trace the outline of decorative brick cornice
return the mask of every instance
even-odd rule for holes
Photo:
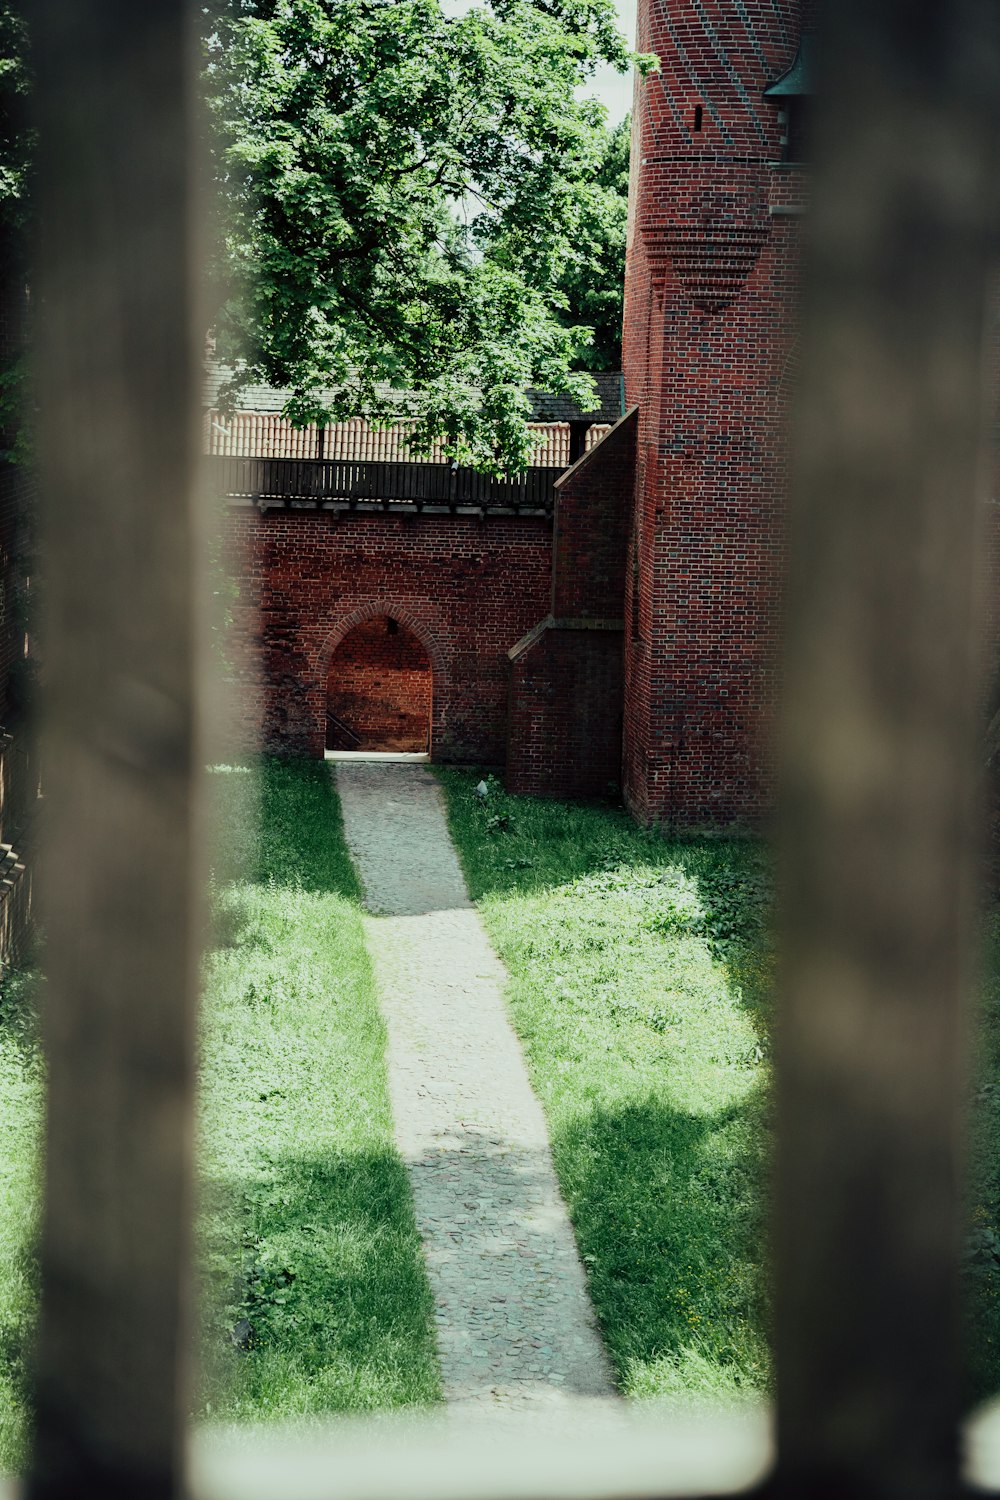
[[[638,223],[655,274],[664,274],[669,264],[689,302],[704,313],[716,313],[731,304],[739,295],[769,237],[768,168],[762,163],[734,165],[704,160],[680,162],[673,158],[648,160],[644,163]]]

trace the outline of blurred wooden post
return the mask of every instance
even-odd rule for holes
[[[780,1479],[795,1496],[942,1497],[957,1485],[957,1273],[961,1080],[975,913],[978,618],[975,545],[982,494],[985,399],[982,358],[988,261],[997,194],[997,113],[1000,96],[996,3],[983,0],[838,0],[828,5],[820,55],[829,85],[817,124],[815,202],[811,219],[796,488],[792,522],[784,773],[786,939],[780,1070],[777,1304]]]
[[[198,434],[191,97],[196,77],[185,0],[32,0],[26,6],[33,41],[40,140],[37,403],[45,584],[43,633],[46,832],[42,895],[48,981],[44,1017],[49,1073],[42,1307],[37,1357],[37,1432],[27,1492],[38,1500],[81,1495],[171,1497],[180,1493],[188,1316],[188,1248],[191,1220],[192,1050],[198,922],[195,558],[193,486]]]

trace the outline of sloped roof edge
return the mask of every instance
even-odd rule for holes
[[[764,90],[764,97],[808,97],[814,93],[815,60],[813,54],[813,36],[806,32],[801,38],[798,50],[791,65],[784,74]]]
[[[639,409],[638,405],[632,405],[599,439],[570,467],[564,470],[553,483],[554,489],[560,490],[583,468],[596,458],[602,448],[606,446],[622,428],[636,418]]]

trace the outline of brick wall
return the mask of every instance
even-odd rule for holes
[[[659,54],[662,71],[636,83],[624,321],[625,400],[638,413],[614,430],[560,485],[554,541],[543,519],[415,516],[231,510],[229,529],[245,548],[237,632],[245,646],[260,648],[257,680],[245,652],[240,676],[242,720],[275,749],[322,753],[330,657],[354,628],[389,614],[414,634],[432,664],[432,753],[439,759],[503,761],[509,725],[508,782],[514,789],[562,795],[599,795],[620,775],[627,804],[639,819],[688,826],[761,825],[773,798],[772,728],[778,688],[785,519],[787,416],[796,370],[801,215],[807,203],[802,167],[783,162],[779,105],[763,91],[792,65],[803,25],[812,24],[813,0],[639,0],[638,47]],[[995,506],[991,544],[1000,556]]]
[[[360,624],[389,615],[416,637],[430,660],[433,681],[432,754],[435,759],[503,764],[506,744],[509,649],[548,611],[551,584],[551,522],[541,517],[337,513],[231,506],[225,519],[233,572],[240,589],[229,650],[234,672],[239,728],[244,738],[278,752],[322,755],[325,743],[329,667],[339,644]]]
[[[550,618],[542,622],[511,652],[510,728],[506,783],[510,791],[563,798],[596,797],[617,793],[620,785],[622,729],[622,634],[620,628],[561,623]]]
[[[638,413],[632,409],[611,429],[605,437],[556,482],[551,612],[556,619],[607,620],[622,622],[631,500],[635,477],[635,439]]]
[[[636,413],[632,411],[557,483],[550,613],[511,651],[510,721],[507,783],[511,790],[551,796],[601,796],[620,785],[622,756],[623,620],[630,512],[635,480]]]
[[[797,0],[750,0],[736,10],[723,0],[639,0],[638,47],[660,54],[661,72],[637,82],[624,329],[626,400],[639,406],[636,489],[630,537],[626,599],[624,792],[629,806],[642,820],[717,825],[760,822],[769,810],[773,791],[770,736],[777,680],[781,581],[784,566],[785,414],[795,354],[802,172],[783,163],[777,103],[762,94],[794,61],[802,21]]]
[[[327,703],[327,748],[345,750],[386,750],[423,752],[429,749],[432,701],[432,670],[429,656],[414,633],[389,616],[376,616],[348,632],[330,658]]]

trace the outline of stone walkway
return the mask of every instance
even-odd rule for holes
[[[389,1035],[388,1068],[397,1142],[409,1174],[436,1310],[438,1344],[446,1399],[468,1410],[598,1408],[607,1416],[618,1404],[588,1299],[583,1271],[553,1168],[544,1117],[530,1087],[520,1046],[507,1018],[502,996],[505,973],[471,904],[447,827],[442,795],[432,774],[420,766],[358,763],[335,766],[347,839],[364,884],[370,915],[364,919]]]

